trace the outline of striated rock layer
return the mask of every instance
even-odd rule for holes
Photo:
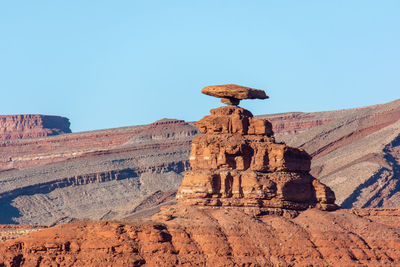
[[[41,115],[31,114],[26,114],[22,115],[0,115],[0,140],[18,139],[27,138],[33,138],[56,135],[64,133],[71,133],[69,120],[66,118],[58,116]]]
[[[190,145],[192,137],[197,131],[194,126],[179,120],[164,119],[148,125],[69,134],[47,137],[0,141],[0,223],[14,223],[44,225],[50,225],[78,219],[91,219],[112,218],[129,215],[131,211],[138,211],[138,206],[143,206],[135,200],[155,197],[154,193],[160,190],[165,191],[176,190],[181,182],[183,172],[190,168],[188,162]]]
[[[129,217],[131,211],[143,213],[142,207],[153,211],[162,198],[157,200],[163,193],[155,193],[160,190],[164,192],[178,189],[185,172],[190,170],[189,157],[191,141],[197,130],[192,123],[164,119],[149,125],[136,126],[26,139],[4,140],[0,142],[0,223],[44,224],[49,225],[70,220],[74,218],[107,219]],[[283,141],[290,146],[301,147],[312,156],[311,174],[335,191],[336,203],[344,207],[400,207],[400,129],[400,100],[384,104],[354,109],[308,113],[292,113],[268,115],[261,116],[271,122],[276,141]],[[154,207],[139,204],[149,199],[156,203]]]
[[[191,171],[187,172],[178,191],[177,198],[180,203],[191,205],[214,206],[233,206],[279,208],[294,210],[301,210],[316,206],[324,210],[332,210],[336,208],[334,193],[328,188],[310,175],[311,157],[303,150],[290,147],[282,143],[278,144],[274,140],[271,123],[264,119],[254,118],[250,111],[236,106],[230,105],[211,110],[211,115],[205,117],[195,124],[203,135],[194,137],[190,156]]]
[[[295,118],[271,116],[264,117],[275,122],[275,129],[279,128],[281,133],[278,138],[292,146],[300,147],[306,150],[312,157],[311,173],[334,190],[338,204],[345,208],[383,207],[390,208],[400,207],[400,99],[386,104],[353,109],[325,112],[296,114]]]
[[[315,209],[306,210],[294,219],[274,215],[252,216],[238,208],[192,207],[177,209],[172,207],[165,210],[151,221],[133,222],[76,222],[38,231],[11,241],[0,243],[0,266],[179,266],[400,266],[400,210],[341,210],[330,212],[325,212]]]

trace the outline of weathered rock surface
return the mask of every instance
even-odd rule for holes
[[[0,159],[2,159],[0,177],[0,223],[14,223],[48,225],[75,219],[101,219],[105,214],[118,216],[119,212],[127,216],[137,208],[134,204],[130,205],[132,199],[150,196],[159,190],[166,191],[177,189],[182,179],[181,173],[189,169],[188,158],[192,136],[198,132],[193,126],[182,121],[165,119],[149,125],[88,132],[33,139],[9,140],[1,142]]]
[[[240,100],[239,99],[231,98],[223,98],[222,97],[221,102],[228,105],[232,105],[237,106],[240,102]]]
[[[398,266],[400,262],[400,210],[340,210],[332,212],[325,212],[314,209],[306,210],[294,219],[273,215],[264,215],[254,216],[238,208],[188,207],[181,209],[170,207],[154,217],[153,221],[117,222],[76,222],[38,231],[11,241],[0,243],[0,265],[7,266],[147,266]],[[382,223],[381,218],[386,218]]]
[[[0,242],[14,239],[32,232],[41,230],[45,227],[40,227],[28,225],[0,225]]]
[[[241,86],[233,84],[223,84],[225,85],[208,86],[202,89],[202,93],[208,95],[221,98],[221,102],[228,105],[235,105],[235,106],[239,104],[240,100],[247,99],[264,99],[269,98],[263,90],[262,90]]]
[[[71,133],[69,120],[66,118],[58,116],[41,115],[31,114],[26,114],[22,115],[0,115],[0,140],[18,139],[25,138],[33,138],[56,135],[66,133]]]
[[[48,220],[57,218],[54,224],[75,220],[74,215],[103,219],[119,219],[119,222],[101,222],[85,221],[69,223],[42,230],[35,228],[3,235],[4,239],[16,239],[0,243],[0,266],[237,266],[400,266],[400,209],[357,209],[326,212],[319,209],[334,209],[334,194],[330,189],[309,174],[311,158],[305,151],[275,142],[270,122],[255,117],[248,111],[232,105],[214,110],[196,125],[203,134],[194,137],[190,156],[191,170],[187,172],[178,191],[179,205],[162,207],[151,219],[131,220],[136,216],[151,214],[150,210],[172,200],[174,183],[179,180],[178,174],[189,169],[173,151],[196,133],[192,126],[181,121],[162,120],[148,126],[132,135],[129,128],[113,136],[120,136],[114,147],[100,151],[102,145],[99,141],[97,151],[87,151],[76,158],[72,151],[78,148],[62,148],[72,154],[67,160],[45,166],[39,157],[39,167],[29,168],[22,164],[19,170],[5,169],[1,176],[0,207],[11,220],[9,212],[18,206],[18,215],[13,220]],[[398,163],[395,157],[399,154],[398,143],[397,113],[391,110],[386,121],[372,129],[361,125],[361,139],[367,136],[368,144],[375,148],[385,144],[378,134],[390,136],[391,146],[384,146],[390,155],[394,171]],[[321,148],[314,155],[317,159],[341,148],[334,145]],[[324,143],[333,140],[329,132],[322,132]],[[106,198],[116,192],[118,196],[108,203]],[[169,179],[167,173],[176,174],[176,179]],[[329,127],[333,120],[322,127]],[[318,147],[312,141],[310,147]],[[154,193],[153,188],[162,188]],[[127,197],[132,191],[137,194]],[[36,203],[43,203],[44,209]],[[77,145],[84,151],[86,147]],[[134,200],[127,204],[126,199]],[[86,174],[80,174],[83,168]],[[178,128],[181,134],[176,135]]]
[[[162,120],[151,125],[118,128],[38,138],[0,141],[0,223],[46,224],[50,225],[75,219],[121,218],[143,214],[155,213],[159,206],[158,197],[163,198],[163,194],[154,192],[166,192],[177,189],[181,182],[184,172],[190,170],[189,157],[191,141],[197,130],[193,124],[175,120]],[[400,202],[398,181],[400,161],[398,127],[400,100],[386,104],[347,110],[307,113],[291,113],[257,116],[252,118],[266,118],[271,122],[275,139],[279,142],[283,141],[289,145],[303,148],[312,155],[311,174],[318,178],[335,192],[337,204],[347,207],[400,207]],[[155,204],[154,208],[139,202],[152,198]],[[265,129],[261,125],[258,129]]]
[[[311,157],[303,150],[276,143],[274,139],[271,124],[265,119],[254,118],[250,111],[234,106],[226,106],[211,110],[211,115],[205,117],[195,124],[203,135],[194,137],[190,156],[191,171],[187,172],[178,191],[177,198],[179,202],[188,205],[221,206],[259,207],[295,210],[302,210],[316,206],[325,210],[331,210],[336,209],[334,193],[328,188],[309,174],[311,162]]]
[[[298,119],[286,119],[286,133],[290,134],[281,134],[278,138],[293,146],[303,147],[313,158],[310,172],[324,183],[330,186],[337,196],[337,203],[346,208],[379,207],[400,207],[400,99],[386,104],[347,110],[304,114],[298,115]],[[320,126],[312,127],[306,131],[302,129],[296,133],[295,125],[311,125],[310,117],[314,117]]]

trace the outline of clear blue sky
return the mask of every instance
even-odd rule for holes
[[[70,119],[72,132],[150,123],[161,118],[176,118],[192,121],[207,115],[210,109],[220,106],[219,100],[201,94],[200,90],[207,85],[233,83],[266,90],[270,100],[242,101],[244,107],[256,114],[262,114],[295,111],[316,111],[348,108],[388,102],[400,98],[400,1],[347,1],[298,1],[236,0],[166,1],[117,1],[39,0],[17,1],[0,1],[0,89],[1,97],[0,114],[13,114],[34,113],[66,116]]]

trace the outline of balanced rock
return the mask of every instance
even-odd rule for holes
[[[255,118],[250,111],[236,106],[226,106],[211,110],[210,115],[195,123],[196,126],[203,135],[196,136],[193,140],[190,157],[190,163],[192,170],[186,173],[177,194],[178,202],[189,205],[257,207],[302,210],[312,207],[318,207],[324,210],[332,210],[337,208],[333,191],[309,174],[311,162],[311,158],[304,150],[287,146],[282,143],[276,143],[273,134],[271,123],[264,119]],[[213,91],[206,88],[219,88],[217,87],[207,87],[202,91],[215,96],[223,96],[222,89]],[[230,95],[244,99],[244,95],[239,93]],[[251,92],[247,97],[255,97]]]
[[[209,86],[203,88],[202,93],[208,95],[216,97],[221,98],[221,102],[225,104],[238,106],[240,100],[247,99],[264,99],[268,98],[268,97],[263,90],[255,89],[247,87],[237,85],[233,84],[227,84],[223,85]]]

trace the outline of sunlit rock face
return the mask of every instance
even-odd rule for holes
[[[303,210],[313,206],[326,210],[336,209],[334,192],[309,174],[311,162],[311,158],[304,150],[290,147],[283,143],[276,143],[273,134],[271,123],[264,119],[254,118],[251,112],[235,105],[229,104],[212,110],[210,115],[195,123],[196,126],[203,135],[195,136],[192,143],[190,158],[191,171],[187,172],[178,191],[177,198],[180,203],[191,205],[212,206],[230,206],[279,208],[293,210]],[[223,94],[217,96],[224,98]],[[235,97],[232,102],[237,102]]]
[[[7,140],[22,139],[44,137],[57,135],[67,133],[71,133],[69,120],[65,117],[45,115],[33,114],[21,114],[19,115],[0,115],[0,140]]]

